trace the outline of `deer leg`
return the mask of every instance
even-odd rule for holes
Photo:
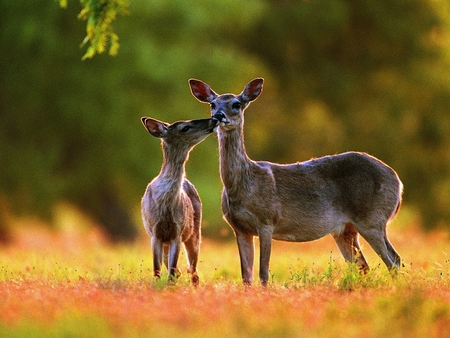
[[[162,241],[158,239],[153,236],[151,240],[152,244],[153,262],[154,277],[160,278],[161,274],[161,270],[163,251],[163,245]]]
[[[369,270],[369,266],[361,250],[359,242],[359,235],[357,231],[352,223],[346,223],[343,231],[339,233],[333,233],[332,235],[337,245],[345,260],[356,263],[361,271],[367,274]]]
[[[163,243],[163,252],[162,259],[163,257],[163,262],[169,272],[168,256],[169,258],[169,245],[167,243]]]
[[[194,238],[194,236],[191,236],[184,244],[186,251],[189,266],[188,269],[188,273],[192,274],[192,278],[191,280],[193,285],[196,286],[199,284],[199,276],[198,276],[196,268],[198,260],[199,248],[199,240],[198,238]]]
[[[401,264],[401,258],[392,245],[386,235],[385,234],[385,238],[384,238],[387,249],[393,259],[393,267],[398,270],[400,268]]]
[[[170,244],[169,255],[169,275],[171,279],[178,278],[181,273],[177,266],[180,250],[181,243],[179,239],[173,239],[175,240],[171,240]]]
[[[399,269],[401,263],[401,259],[400,257],[388,240],[386,234],[385,226],[377,228],[372,227],[370,228],[366,227],[362,228],[359,232],[363,237],[371,246],[374,250],[381,258],[393,276],[395,274],[397,269]]]
[[[262,287],[266,287],[269,279],[269,266],[271,251],[273,228],[271,227],[265,227],[260,230],[259,234],[260,248],[260,268],[259,275]]]
[[[253,280],[253,273],[254,253],[253,236],[251,235],[239,233],[236,232],[236,236],[237,242],[240,258],[241,268],[241,272],[244,284],[251,287]]]

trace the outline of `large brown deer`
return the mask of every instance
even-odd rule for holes
[[[188,261],[188,271],[192,276],[192,285],[198,285],[199,279],[196,268],[197,264],[201,237],[201,228],[202,206],[199,196],[193,184],[185,178],[185,164],[188,159],[189,153],[194,146],[202,141],[217,128],[219,121],[215,119],[208,119],[181,121],[170,124],[146,117],[142,117],[141,121],[150,134],[161,139],[163,154],[163,163],[159,175],[149,183],[141,202],[141,209],[144,226],[151,239],[153,258],[154,276],[158,278],[161,276],[161,267],[163,259],[172,280],[180,274],[177,265],[181,244],[184,243]]]
[[[272,239],[297,242],[313,241],[331,233],[345,260],[356,262],[362,271],[366,272],[370,269],[359,245],[359,233],[368,242],[390,270],[394,272],[399,268],[401,259],[387,238],[386,231],[386,224],[394,218],[401,204],[402,184],[394,170],[379,160],[367,154],[358,152],[349,152],[331,156],[327,156],[303,162],[283,165],[264,161],[253,161],[246,154],[243,135],[244,109],[262,93],[263,79],[257,78],[248,83],[240,95],[228,94],[218,95],[204,82],[193,79],[189,80],[191,92],[200,101],[210,104],[212,116],[221,121],[218,133],[220,160],[220,173],[223,184],[222,199],[222,210],[225,218],[235,232],[240,257],[242,277],[245,284],[249,285],[253,282],[254,236],[258,236],[260,243],[260,266],[259,275],[262,285],[266,287],[269,277],[269,265]]]

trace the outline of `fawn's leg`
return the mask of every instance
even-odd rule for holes
[[[253,281],[253,272],[254,254],[253,235],[244,234],[236,232],[236,236],[237,242],[240,258],[241,268],[241,272],[244,284],[250,286]]]
[[[331,233],[335,241],[345,260],[356,263],[361,271],[367,274],[369,270],[369,266],[360,248],[359,239],[359,235],[356,229],[352,223],[347,223],[343,231],[339,233]]]
[[[169,258],[169,245],[167,243],[163,243],[163,262],[169,272],[168,256]]]
[[[193,285],[196,286],[199,284],[199,276],[198,276],[196,268],[198,260],[199,250],[200,250],[199,239],[194,237],[194,235],[187,240],[184,244],[186,251],[189,266],[188,269],[188,273],[192,274],[192,278],[191,280]]]
[[[161,274],[161,270],[163,251],[163,245],[162,241],[153,236],[151,240],[152,246],[153,260],[153,264],[154,276],[158,278],[160,278]]]
[[[273,227],[263,227],[258,234],[260,243],[260,266],[259,275],[262,287],[266,287],[269,279],[269,266],[271,251],[272,237],[273,231]]]
[[[180,239],[175,239],[170,241],[169,256],[169,273],[171,278],[178,278],[180,274],[180,272],[178,268],[177,267],[178,260],[180,251],[181,243]]]

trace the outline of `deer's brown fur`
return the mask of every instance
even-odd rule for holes
[[[222,208],[224,217],[235,232],[240,256],[242,276],[245,284],[251,284],[253,279],[253,236],[260,236],[260,281],[266,286],[269,278],[269,264],[272,239],[297,242],[312,241],[328,234],[332,235],[345,259],[349,261],[355,261],[363,271],[368,271],[369,267],[359,245],[358,234],[362,235],[382,259],[389,269],[398,269],[401,260],[386,236],[386,225],[396,214],[401,203],[402,184],[394,170],[379,160],[367,154],[358,152],[349,152],[286,165],[262,161],[253,161],[246,154],[243,135],[244,119],[244,109],[262,93],[263,79],[259,78],[248,83],[240,95],[228,94],[218,95],[206,83],[194,79],[190,80],[191,93],[200,101],[211,104],[211,115],[222,121],[218,133],[220,160],[220,173],[223,184],[222,199]]]
[[[151,238],[153,255],[154,275],[159,278],[161,274],[161,267],[163,259],[172,279],[180,273],[177,265],[181,243],[185,246],[189,266],[187,271],[192,274],[192,283],[197,286],[199,279],[196,269],[200,247],[201,233],[202,203],[194,185],[185,178],[185,166],[190,150],[216,129],[218,121],[214,119],[207,119],[176,122],[170,125],[152,118],[142,117],[142,123],[151,135],[161,139],[163,154],[163,163],[159,175],[152,180],[147,187],[141,202],[142,217],[145,228]]]

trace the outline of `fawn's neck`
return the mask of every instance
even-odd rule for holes
[[[189,149],[178,149],[175,147],[171,147],[163,142],[162,144],[163,154],[163,162],[161,170],[156,180],[158,185],[159,196],[163,198],[168,203],[178,198],[185,176],[185,164],[188,158],[189,153]]]
[[[245,150],[242,126],[238,128],[226,131],[219,129],[218,135],[219,143],[220,165],[220,171],[222,182],[227,189],[240,186],[246,182],[250,174],[250,167],[252,162],[247,155]]]

